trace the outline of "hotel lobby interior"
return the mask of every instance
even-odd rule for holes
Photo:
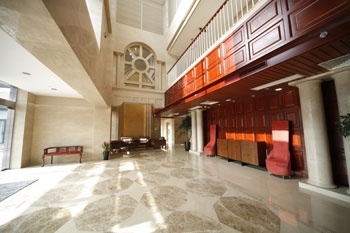
[[[343,0],[122,0],[0,0],[0,232],[66,233],[111,232],[125,233],[148,232],[229,233],[233,232],[330,233],[350,232],[350,141],[348,135],[339,133],[339,121],[350,114],[350,36],[350,1]],[[180,126],[187,118],[191,126],[187,132]],[[184,148],[188,140],[191,147]]]

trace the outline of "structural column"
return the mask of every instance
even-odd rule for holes
[[[297,86],[299,90],[304,134],[308,173],[308,183],[323,188],[335,188],[333,181],[332,169],[331,164],[327,131],[324,110],[321,84],[322,80],[311,80],[298,83]]]
[[[196,109],[196,115],[197,133],[197,152],[202,153],[203,153],[203,147],[204,149],[203,140],[203,110],[201,109]]]
[[[191,139],[191,151],[197,151],[197,130],[196,117],[196,113],[193,109],[191,112],[191,134],[192,132]]]
[[[350,70],[349,70],[335,74],[332,76],[334,80],[336,89],[337,99],[338,103],[339,115],[345,115],[349,113],[350,113]],[[345,138],[343,137],[344,150],[346,159],[346,166],[347,170],[348,182],[350,185],[350,138]],[[350,189],[348,189],[347,192],[350,193]]]
[[[115,50],[114,55],[116,58],[116,66],[115,79],[114,84],[118,86],[122,86],[122,79],[123,75],[122,71],[123,69],[123,65],[122,63],[124,54],[120,52],[116,52]]]

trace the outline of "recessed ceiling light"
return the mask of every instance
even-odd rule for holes
[[[22,72],[22,74],[27,75],[31,75],[31,73],[27,72]]]
[[[228,101],[232,101],[233,100],[229,98],[224,101],[230,102]]]
[[[276,88],[275,91],[280,91],[284,89],[281,88]]]
[[[219,103],[218,101],[206,101],[199,104],[206,105],[211,105]]]

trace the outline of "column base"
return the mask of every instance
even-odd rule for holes
[[[349,203],[350,203],[350,200],[349,189],[347,190],[346,191],[347,187],[340,187],[336,189],[326,189],[314,186],[303,181],[299,182],[299,188],[303,189],[301,191],[305,190],[310,191],[323,195],[339,200]]]
[[[311,185],[315,186],[320,188],[331,189],[337,188],[337,186],[333,184],[323,184],[316,182],[313,181],[308,179],[307,182],[308,183]]]
[[[201,155],[201,152],[196,151],[192,150],[189,150],[190,153],[198,155]]]

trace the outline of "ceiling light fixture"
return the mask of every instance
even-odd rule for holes
[[[282,91],[284,89],[282,88],[276,88],[275,91]]]
[[[305,76],[298,74],[297,74],[284,78],[280,79],[266,84],[252,88],[250,89],[256,91],[264,89],[270,87],[287,82],[289,82],[303,77]]]
[[[191,108],[188,110],[193,110],[200,109],[203,107],[201,106],[196,106]]]
[[[206,105],[213,105],[219,103],[218,101],[206,101],[199,104]]]

